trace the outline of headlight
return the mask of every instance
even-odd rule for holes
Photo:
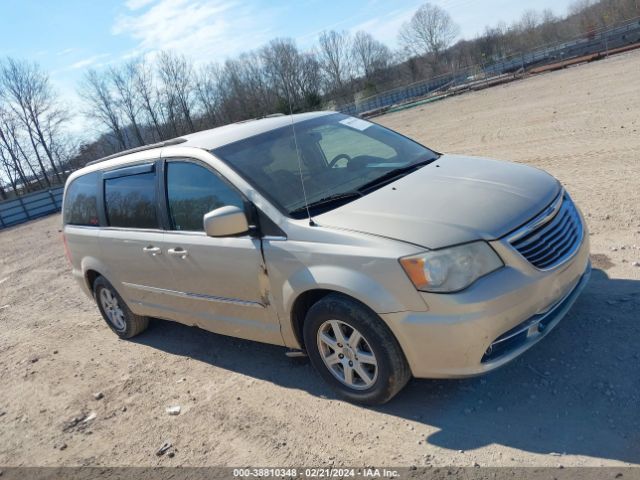
[[[485,242],[480,241],[454,247],[431,251],[407,257],[401,258],[400,262],[405,271],[417,289],[430,292],[454,292],[464,289],[481,277],[504,266],[502,261],[492,248]]]

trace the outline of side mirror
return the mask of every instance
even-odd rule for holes
[[[224,206],[207,213],[203,217],[204,230],[207,236],[214,237],[220,237],[233,236],[247,232],[249,228],[246,216],[243,210],[235,206]]]

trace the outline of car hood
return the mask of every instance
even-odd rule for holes
[[[559,193],[561,187],[558,181],[544,171],[523,165],[481,158],[455,155],[443,155],[434,162],[357,200],[324,214],[314,217],[314,221],[321,226],[352,230],[395,239],[434,249],[481,239],[490,240],[499,238],[525,223],[546,207]]]

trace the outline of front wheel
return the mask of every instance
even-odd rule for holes
[[[304,325],[304,340],[306,349],[312,364],[327,383],[342,396],[348,400],[371,405],[386,403],[403,388],[411,377],[410,370],[400,346],[389,329],[377,315],[362,304],[340,294],[329,294],[311,307],[306,317]]]

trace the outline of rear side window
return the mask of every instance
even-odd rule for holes
[[[98,208],[97,204],[98,172],[95,172],[78,177],[70,184],[66,191],[63,212],[63,224],[86,226],[99,226]]]
[[[159,228],[156,206],[156,187],[155,172],[146,173],[105,179],[105,202],[108,221],[110,226],[132,228]]]
[[[203,216],[210,211],[223,206],[236,206],[243,209],[243,200],[239,193],[230,186],[216,174],[204,167],[194,163],[177,161],[167,163],[166,174],[168,206],[173,230],[203,231]]]

